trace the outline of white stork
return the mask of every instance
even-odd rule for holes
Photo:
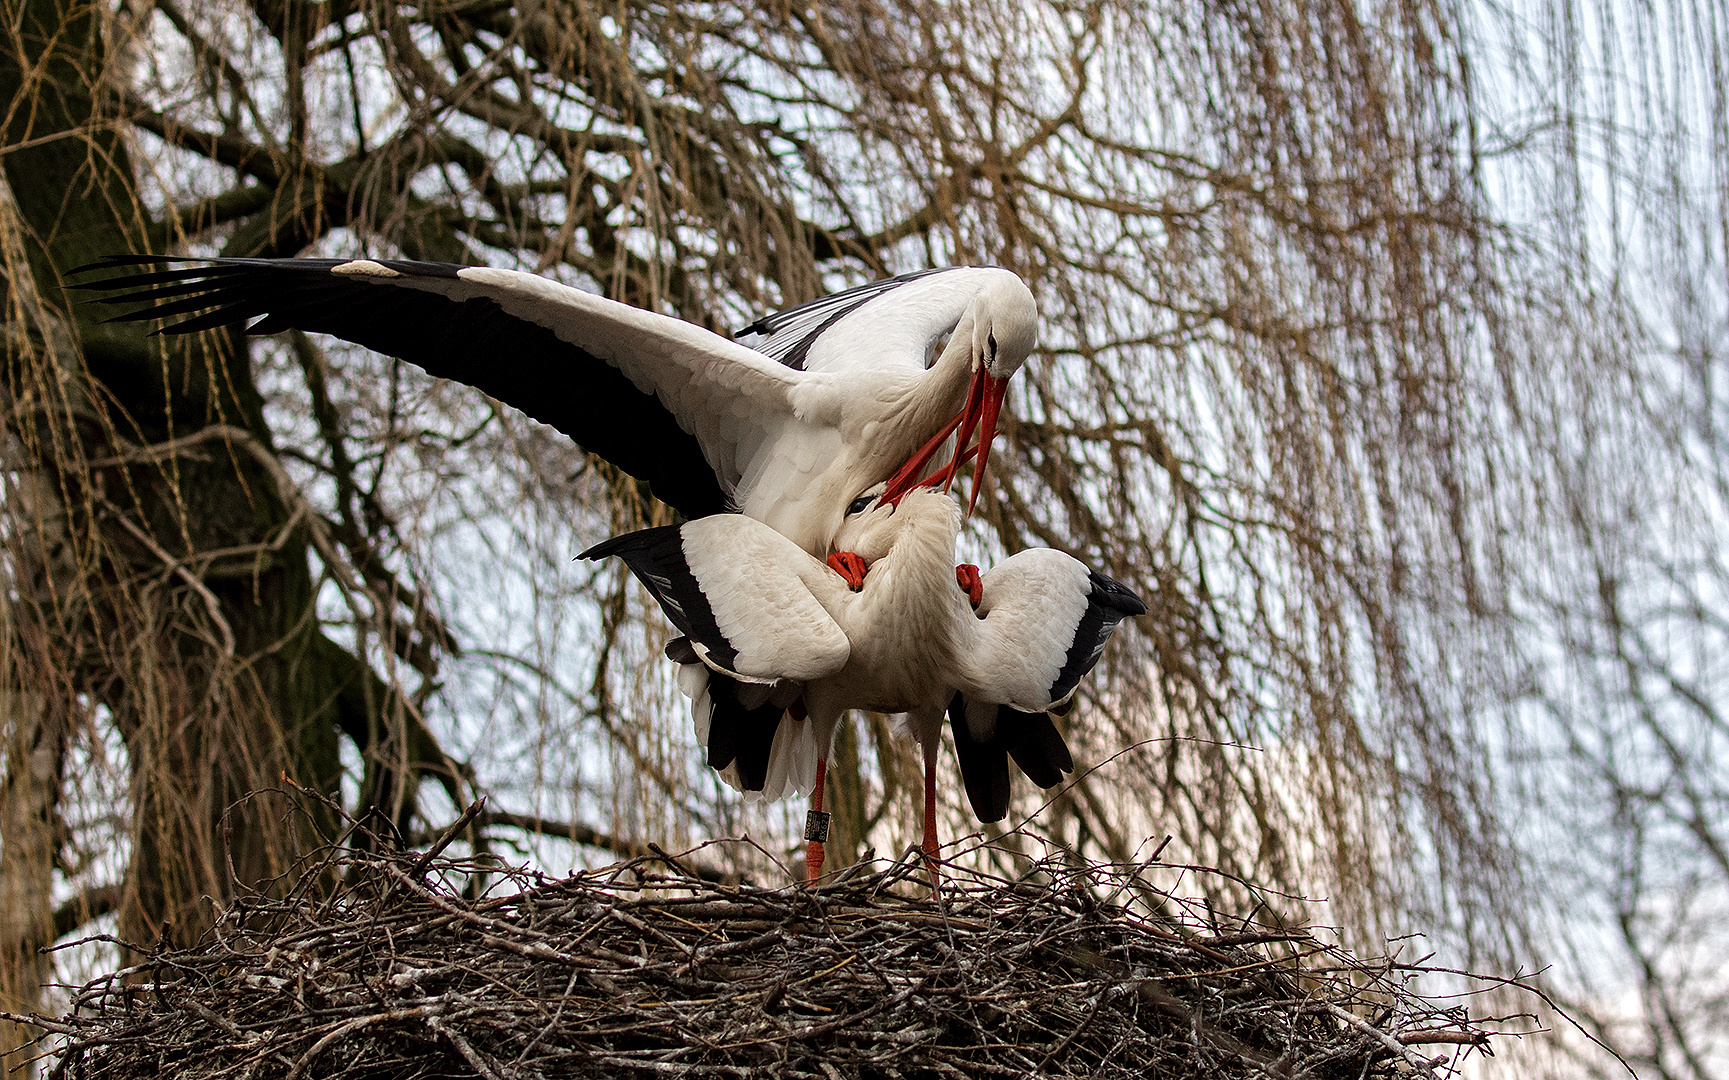
[[[617,537],[583,552],[584,559],[620,555],[684,636],[668,653],[686,665],[681,675],[711,767],[735,769],[738,785],[773,799],[792,791],[813,791],[808,869],[812,880],[820,873],[825,818],[821,804],[827,759],[840,718],[850,708],[904,714],[924,756],[924,851],[936,854],[935,766],[943,716],[948,711],[970,800],[980,821],[1000,821],[1009,806],[1009,756],[1040,786],[1052,786],[1073,766],[1068,749],[1046,713],[1065,708],[1119,621],[1147,610],[1129,589],[1055,549],[1023,550],[982,575],[952,561],[961,515],[951,497],[920,488],[896,501],[872,492],[854,501],[835,542],[853,557],[820,562],[759,522],[732,514]],[[799,701],[809,722],[785,722],[782,713]]]
[[[1037,338],[1037,314],[1032,295],[1017,275],[999,268],[946,268],[878,281],[758,319],[731,340],[700,327],[519,271],[400,260],[256,259],[177,260],[154,256],[116,256],[81,271],[197,260],[199,266],[117,275],[79,286],[109,293],[100,303],[148,305],[115,317],[127,321],[187,316],[159,331],[177,334],[248,322],[247,333],[266,334],[293,328],[329,334],[417,364],[435,376],[464,382],[567,434],[584,448],[648,484],[654,494],[691,519],[734,509],[767,524],[807,551],[825,556],[851,500],[894,474],[898,491],[910,487],[942,444],[959,432],[947,479],[966,454],[971,431],[980,429],[973,494],[976,499],[1008,378],[1023,365]],[[933,362],[934,346],[946,333],[950,340]]]

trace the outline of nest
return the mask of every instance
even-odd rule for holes
[[[904,862],[818,888],[714,885],[664,853],[558,881],[465,861],[347,852],[335,857],[346,883],[333,899],[302,893],[235,902],[197,949],[159,952],[141,964],[84,986],[66,1017],[36,1021],[57,1034],[51,1077],[604,1077],[1143,1077],[1445,1077],[1488,1038],[1481,1024],[1405,991],[1408,967],[1355,959],[1304,931],[1224,922],[1150,885],[1134,867],[1039,865],[1018,881],[946,865],[934,899],[919,868]],[[492,897],[464,899],[480,873],[492,873]]]

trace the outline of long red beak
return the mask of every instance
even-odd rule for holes
[[[975,505],[985,478],[991,446],[995,435],[1001,407],[1006,396],[1008,382],[1006,378],[987,377],[983,398],[982,413],[979,425],[978,454],[973,476],[973,484],[967,511],[970,515]]]
[[[883,499],[894,504],[915,488],[941,483],[947,492],[960,465],[977,455],[978,464],[975,468],[973,491],[968,506],[969,514],[976,503],[1002,403],[1007,392],[1007,379],[989,376],[982,367],[973,374],[964,408],[934,436],[889,480]],[[915,480],[950,434],[956,434],[956,451],[949,463],[927,476]],[[976,429],[980,440],[975,448],[967,445]]]
[[[898,505],[898,501],[913,488],[921,486],[930,480],[915,482],[916,478],[943,443],[958,428],[965,414],[964,410],[948,422],[890,478],[882,498],[889,503]]]
[[[955,473],[963,459],[963,455],[978,423],[989,377],[981,365],[974,373],[969,384],[968,395],[959,418],[959,429],[956,439],[955,456],[951,460],[946,470],[943,489],[946,494],[952,482]]]

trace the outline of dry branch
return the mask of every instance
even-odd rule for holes
[[[335,855],[348,886],[336,900],[316,900],[311,889],[280,899],[246,897],[228,909],[196,949],[158,952],[128,977],[108,976],[82,988],[67,1016],[41,1024],[63,1036],[49,1076],[310,1077],[749,1076],[826,1077],[957,1076],[1363,1077],[1450,1074],[1473,1047],[1487,1049],[1487,1028],[1406,990],[1388,961],[1360,961],[1300,930],[1261,931],[1202,912],[1123,867],[1040,865],[1016,882],[949,866],[936,900],[902,864],[817,888],[722,887],[665,869],[677,860],[647,857],[557,882],[525,873],[503,878],[512,894],[465,901],[461,887],[471,874],[497,869],[473,863],[416,856]],[[1450,1056],[1423,1058],[1412,1045],[1444,1045]],[[1098,899],[1111,894],[1137,896],[1126,908]]]

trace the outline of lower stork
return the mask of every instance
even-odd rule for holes
[[[772,798],[797,790],[813,791],[813,826],[827,823],[821,806],[826,764],[840,719],[849,708],[902,714],[921,748],[924,768],[923,851],[935,858],[935,769],[943,717],[948,712],[970,801],[983,822],[1007,815],[1010,756],[1041,787],[1056,784],[1073,763],[1048,714],[1067,705],[1118,623],[1147,609],[1133,592],[1060,551],[1038,548],[1016,554],[982,575],[953,563],[961,512],[951,497],[923,488],[888,498],[879,489],[854,501],[834,542],[846,553],[821,563],[763,524],[739,515],[722,515],[613,538],[582,553],[586,559],[620,555],[684,636],[668,652],[688,666],[680,673],[713,767],[734,769],[740,786]],[[809,835],[808,871],[812,880],[821,872],[823,827]]]

